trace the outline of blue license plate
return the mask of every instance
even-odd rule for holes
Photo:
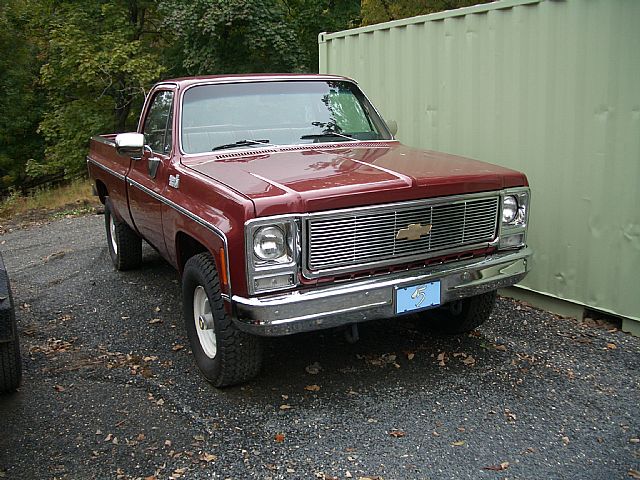
[[[396,314],[400,314],[424,309],[439,306],[441,303],[441,294],[440,281],[433,282],[415,285],[409,287],[397,288],[395,297]]]

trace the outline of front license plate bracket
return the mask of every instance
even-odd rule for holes
[[[395,313],[400,314],[423,310],[436,307],[441,305],[441,282],[438,280],[436,281],[403,287],[395,287]]]

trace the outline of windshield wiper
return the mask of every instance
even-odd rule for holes
[[[336,132],[324,132],[326,133],[316,134],[310,134],[301,136],[300,139],[319,139],[329,137],[339,137],[344,138],[348,140],[355,141],[359,142],[361,140]]]
[[[218,146],[212,148],[212,151],[240,147],[245,146],[268,145],[272,145],[269,140],[264,139],[256,140],[248,139],[244,139],[238,141],[234,143],[218,145]]]

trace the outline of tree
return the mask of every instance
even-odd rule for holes
[[[190,75],[203,74],[244,73],[277,71],[282,72],[300,71],[304,69],[305,60],[303,50],[299,44],[294,27],[287,21],[286,12],[282,3],[277,0],[161,0],[160,10],[165,16],[165,27],[175,33],[182,47],[184,68]]]
[[[293,27],[304,55],[304,71],[311,72],[318,72],[318,34],[322,32],[335,32],[360,26],[360,0],[281,0],[287,11],[287,20]]]
[[[19,184],[25,179],[25,165],[29,159],[39,159],[43,157],[44,145],[36,130],[42,114],[43,92],[37,87],[37,77],[40,66],[37,56],[37,48],[29,34],[29,21],[30,3],[22,1],[10,0],[0,6],[0,70],[0,110],[2,114],[0,118],[0,191]]]
[[[108,131],[123,131],[134,127],[136,120],[131,114],[142,101],[147,90],[165,70],[157,49],[162,40],[157,31],[157,20],[152,2],[143,0],[107,0],[87,2],[79,1],[41,0],[38,18],[44,31],[43,54],[45,62],[41,70],[40,80],[48,95],[48,105],[39,129],[46,142],[44,161],[31,161],[27,166],[28,173],[36,176],[62,171],[69,176],[84,170],[84,161],[90,136]]]
[[[367,25],[405,18],[447,10],[465,7],[477,4],[486,3],[493,0],[362,0],[362,24]]]

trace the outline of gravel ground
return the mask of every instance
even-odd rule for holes
[[[18,393],[0,398],[0,477],[16,479],[163,478],[260,479],[613,479],[640,478],[639,379],[635,369],[640,358],[640,340],[610,327],[564,319],[507,299],[501,299],[491,321],[470,335],[453,337],[430,334],[418,317],[362,325],[360,343],[349,345],[338,330],[267,340],[263,375],[247,385],[217,391],[200,377],[191,356],[180,315],[181,305],[178,275],[151,248],[144,249],[144,269],[120,274],[111,267],[105,241],[102,215],[61,220],[3,235],[0,242],[14,290],[23,353],[24,381]]]

